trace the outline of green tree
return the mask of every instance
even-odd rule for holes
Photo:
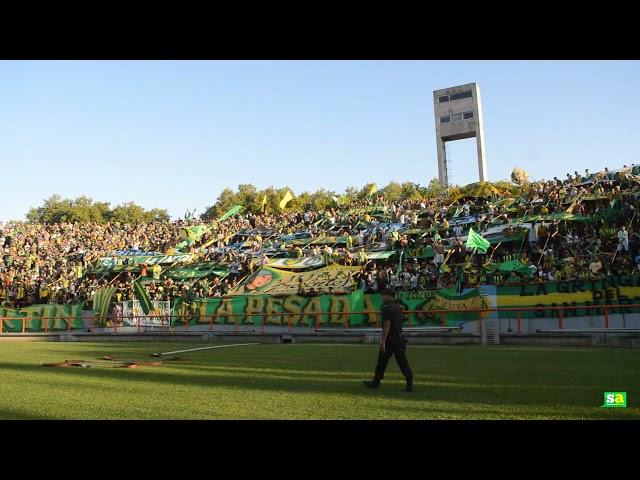
[[[317,211],[325,211],[331,208],[335,208],[337,205],[333,198],[333,197],[337,197],[336,192],[323,189],[321,189],[310,194],[310,201],[307,209],[311,209]]]
[[[109,221],[117,221],[123,223],[143,223],[156,220],[165,221],[171,219],[166,210],[155,209],[148,211],[132,202],[117,206],[112,210],[107,202],[95,202],[87,196],[81,196],[73,200],[69,199],[62,199],[60,195],[55,194],[44,200],[42,207],[31,208],[26,215],[27,221],[35,223],[54,223],[67,222],[90,223],[103,223]]]
[[[161,209],[155,208],[145,212],[145,222],[149,223],[150,222],[168,222],[171,218],[166,209]]]
[[[399,201],[402,197],[402,186],[397,182],[392,181],[384,187],[381,191],[386,201],[393,202]]]
[[[116,206],[111,213],[110,220],[114,222],[135,224],[144,223],[146,220],[144,208],[135,204],[133,201]]]
[[[420,200],[422,196],[419,190],[419,184],[411,182],[404,182],[401,187],[402,196],[402,200],[407,200],[411,201]]]
[[[68,199],[62,199],[60,195],[55,194],[46,199],[41,207],[31,208],[26,215],[27,220],[31,222],[44,222],[49,223],[72,222],[106,222],[109,211],[109,203],[103,202],[94,202],[91,198],[84,196],[79,197],[74,200]]]
[[[237,193],[235,197],[236,202],[234,204],[243,205],[247,211],[255,213],[259,210],[259,201],[257,198],[257,191],[256,187],[251,184],[242,184],[238,186]]]
[[[429,199],[435,199],[439,197],[446,192],[446,189],[442,188],[439,182],[438,178],[433,178],[426,187],[426,191],[424,191],[424,196]]]
[[[234,205],[234,201],[236,196],[234,192],[229,188],[225,188],[220,194],[216,202],[213,206],[207,207],[204,214],[200,217],[205,221],[210,221],[218,217],[228,210]]]
[[[311,208],[312,202],[312,197],[310,193],[306,191],[304,191],[294,197],[288,205],[287,204],[287,209],[291,209],[297,212],[303,212]]]
[[[353,186],[348,186],[350,187],[345,188],[345,195],[353,199],[354,199],[358,196],[359,190],[358,188]]]
[[[373,181],[372,183],[368,183],[360,189],[360,190],[356,196],[360,199],[368,199],[372,198],[372,194],[371,196],[370,193],[371,189],[374,185]]]

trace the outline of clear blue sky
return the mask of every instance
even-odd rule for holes
[[[131,200],[147,208],[166,208],[173,217],[182,216],[187,208],[201,212],[214,202],[223,188],[251,182],[259,188],[289,185],[296,192],[324,187],[336,191],[374,181],[381,187],[392,180],[425,183],[438,175],[432,90],[477,81],[482,94],[489,179],[506,179],[516,164],[536,178],[553,178],[575,170],[613,168],[640,161],[640,93],[640,62],[508,61],[141,61],[4,61],[0,63],[0,163],[3,171],[0,220],[23,219],[27,210],[55,192],[70,199],[83,194],[114,205]],[[465,184],[477,181],[474,139],[449,143],[452,165],[451,183]]]

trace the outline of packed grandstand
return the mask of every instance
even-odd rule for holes
[[[525,285],[572,280],[587,282],[617,275],[632,275],[639,272],[640,236],[634,229],[640,204],[640,165],[613,171],[568,175],[566,179],[530,182],[513,172],[514,183],[480,183],[441,190],[437,196],[391,201],[373,186],[364,198],[337,197],[333,206],[323,211],[287,212],[288,193],[274,212],[262,205],[260,212],[252,213],[239,204],[214,220],[189,219],[135,224],[107,223],[53,223],[11,222],[0,225],[0,270],[2,307],[7,311],[37,304],[80,305],[107,316],[115,306],[126,300],[188,302],[199,299],[258,294],[275,296],[290,295],[307,298],[322,295],[345,295],[360,291],[369,295],[390,287],[400,292],[446,291],[455,296],[480,285]],[[102,294],[108,287],[114,290],[106,297]]]

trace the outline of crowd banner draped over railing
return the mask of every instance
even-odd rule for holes
[[[269,325],[287,325],[291,321],[293,326],[310,326],[318,324],[330,324],[356,326],[379,324],[382,305],[382,294],[365,294],[361,289],[345,295],[321,295],[310,297],[295,295],[272,296],[268,295],[247,295],[223,298],[198,299],[188,302],[181,299],[173,305],[174,324],[178,326],[185,323],[184,316],[189,316],[189,324],[203,323],[228,324],[244,323],[258,325],[262,322]],[[428,310],[464,310],[488,308],[490,305],[487,299],[477,287],[457,295],[454,288],[436,291],[398,292],[398,298],[404,309],[422,312],[409,314],[409,322],[416,324],[435,322],[439,324],[456,325],[462,321],[477,320],[480,316],[476,313],[450,313],[444,318],[440,315],[431,315]],[[283,313],[296,314],[287,316],[279,315]],[[357,312],[369,312],[365,314]]]
[[[26,319],[25,325],[26,331],[31,331],[83,329],[82,314],[84,303],[72,305],[49,304],[41,305],[34,305],[17,309],[0,308],[0,318],[2,318],[2,332],[17,333],[22,332],[23,326],[23,319]]]
[[[136,256],[103,257],[99,259],[97,267],[117,271],[117,267],[139,267],[142,263],[148,266],[152,266],[158,264],[165,264],[186,263],[197,257],[193,254],[179,254],[175,255]],[[127,264],[123,263],[127,260]]]
[[[512,307],[538,307],[536,311],[523,312],[523,318],[534,318],[553,317],[558,315],[558,310],[552,310],[551,307],[572,306],[581,306],[585,308],[567,310],[566,316],[587,316],[601,314],[599,305],[620,305],[619,311],[609,313],[637,313],[637,309],[625,308],[625,305],[636,304],[640,303],[640,276],[634,276],[619,275],[596,280],[576,280],[528,284],[528,285],[494,287],[496,291],[497,306],[501,308]],[[503,318],[514,314],[500,313]]]
[[[619,275],[593,281],[580,280],[498,286],[486,285],[475,288],[468,288],[458,294],[456,288],[397,292],[396,297],[406,314],[405,319],[409,326],[430,325],[457,326],[465,322],[490,318],[516,318],[521,319],[558,318],[640,313],[640,277]],[[153,304],[162,310],[156,318],[150,317],[139,326],[158,325],[168,326],[170,316],[172,326],[212,324],[304,326],[336,325],[353,327],[379,325],[381,321],[382,295],[356,290],[346,294],[307,296],[288,293],[280,295],[253,294],[187,300],[178,298],[170,312],[167,305]],[[82,314],[83,304],[71,305],[46,304],[14,309],[0,308],[3,333],[67,330],[83,329]],[[127,314],[142,317],[144,312],[140,306],[135,312],[127,309]]]
[[[146,315],[139,301],[137,300],[122,301],[122,326],[138,326],[138,324],[143,327],[169,327],[169,319],[171,316],[171,305],[169,301],[152,301],[153,310],[159,314],[155,315]]]

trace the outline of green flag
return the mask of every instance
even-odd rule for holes
[[[473,228],[470,228],[468,235],[466,246],[468,248],[475,248],[482,253],[486,253],[487,250],[491,243],[485,239],[480,235],[473,230]]]
[[[222,221],[234,215],[239,212],[242,208],[245,208],[241,205],[234,205],[231,209],[224,213],[219,219],[219,221]]]
[[[139,300],[141,307],[146,315],[148,315],[150,311],[154,309],[152,302],[145,287],[143,286],[136,280],[133,285],[134,287],[134,292],[137,299]]]
[[[108,285],[110,286],[102,287],[97,289],[94,295],[93,304],[93,310],[95,314],[105,318],[108,314],[111,301],[116,289],[114,285]]]
[[[498,265],[498,269],[499,271],[508,273],[514,271],[521,275],[530,274],[531,270],[528,266],[519,260],[504,262]]]
[[[210,229],[206,225],[200,224],[202,225],[191,226],[182,228],[180,231],[183,241],[179,243],[175,246],[176,251],[180,251],[184,248],[192,245],[199,241],[200,241],[201,237]]]
[[[181,231],[182,238],[197,241],[199,241],[202,236],[209,228],[202,224],[201,225],[191,226],[182,228]]]
[[[396,271],[396,275],[398,275],[402,270],[402,263],[404,251],[404,249],[402,250],[400,250],[399,261],[398,266]]]

